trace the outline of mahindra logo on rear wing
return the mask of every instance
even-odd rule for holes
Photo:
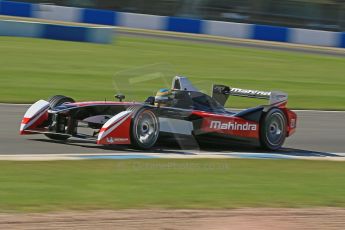
[[[241,131],[256,131],[257,129],[257,125],[255,124],[251,124],[247,122],[242,124],[235,122],[226,122],[224,123],[220,121],[211,121],[210,126],[211,129],[226,130]]]
[[[231,95],[238,96],[254,97],[259,98],[269,99],[271,95],[271,92],[255,90],[242,89],[238,88],[231,88]]]

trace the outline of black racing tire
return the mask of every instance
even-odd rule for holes
[[[72,98],[61,95],[56,95],[51,97],[48,99],[49,105],[50,103],[50,108],[52,109],[58,106],[68,102],[71,103],[75,102]],[[70,136],[55,134],[46,134],[44,135],[51,139],[56,140],[64,141],[68,139],[69,137]]]
[[[159,126],[159,120],[155,113],[152,109],[143,107],[143,108],[137,110],[131,122],[131,131],[130,129],[131,137],[131,142],[133,147],[146,150],[152,148],[156,143],[158,139],[160,127]]]
[[[273,108],[263,115],[263,116],[260,122],[260,143],[262,148],[264,149],[273,151],[281,148],[285,141],[287,133],[287,120],[285,115],[281,110],[277,108]]]
[[[50,103],[50,108],[54,108],[58,106],[68,102],[71,103],[75,102],[72,98],[61,95],[56,95],[51,97],[48,99],[49,105]]]

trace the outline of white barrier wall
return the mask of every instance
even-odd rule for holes
[[[38,18],[50,20],[62,21],[73,22],[79,22],[81,21],[81,17],[82,9],[80,8],[51,5],[37,4],[37,6],[36,4],[32,13],[33,17]]]
[[[114,33],[113,28],[107,27],[91,27],[89,28],[88,28],[86,37],[87,37],[86,41],[88,42],[97,43],[101,43],[105,44],[107,43],[111,43],[114,37]]]
[[[114,37],[114,32],[113,27],[89,27],[75,26],[59,25],[44,23],[22,21],[6,20],[0,20],[0,36],[6,36],[29,37],[42,38],[58,40],[85,42],[99,43],[108,44],[112,42]]]
[[[211,35],[228,37],[241,38],[246,38],[250,37],[251,30],[252,25],[248,24],[240,23],[227,22],[213,21],[205,21],[203,32],[203,33]]]
[[[128,13],[119,13],[120,17],[118,25],[121,26],[133,28],[147,29],[154,30],[163,30],[165,27],[165,18],[167,18],[163,16],[149,15],[142,14]]]
[[[289,41],[293,43],[312,45],[319,46],[325,46],[336,47],[340,41],[338,41],[338,34],[340,33],[334,32],[316,30],[312,30],[295,28],[291,28],[290,31],[289,37]]]
[[[7,20],[2,20],[4,21],[0,21],[0,36],[7,36],[26,37],[39,37],[39,35],[42,29],[40,23],[30,22],[23,24],[25,23],[15,21]]]
[[[40,34],[42,30],[42,26],[40,23],[30,22],[24,23],[16,21],[8,20],[0,20],[0,36],[7,36],[28,37],[40,37]]]

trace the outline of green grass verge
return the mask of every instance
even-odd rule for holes
[[[98,160],[76,161],[34,162],[0,162],[0,212],[17,211],[44,211],[72,209],[80,210],[89,209],[157,208],[212,208],[263,207],[301,207],[330,206],[345,207],[345,187],[344,180],[345,176],[344,163],[340,162],[314,161],[266,160],[243,160],[238,159],[220,160],[201,159],[197,160],[120,160],[115,161]]]
[[[73,97],[78,100],[97,100],[112,99],[114,92],[111,79],[117,71],[129,69],[144,65],[163,62],[172,64],[175,72],[188,76],[194,81],[207,80],[214,82],[227,84],[236,87],[249,88],[265,90],[278,89],[288,92],[290,97],[289,104],[292,108],[345,110],[345,58],[278,51],[272,51],[249,48],[237,48],[226,46],[169,40],[120,37],[113,45],[100,45],[84,43],[55,41],[39,39],[0,37],[0,102],[31,102],[57,94],[63,94]],[[244,107],[253,106],[256,102],[246,99],[231,99],[227,105],[233,107]],[[147,96],[142,87],[132,87],[138,99],[143,99]],[[162,87],[159,83],[149,86],[152,91]]]

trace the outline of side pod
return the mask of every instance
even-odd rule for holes
[[[39,100],[30,107],[26,112],[23,119],[22,120],[20,128],[20,134],[23,135],[29,134],[33,134],[36,132],[30,132],[30,130],[34,130],[48,119],[48,116],[49,102],[43,100]]]
[[[100,131],[99,136],[98,134],[97,144],[107,145],[122,144],[129,144],[131,143],[130,138],[130,132],[132,116],[132,111],[124,111],[119,113],[107,121],[103,126]]]

